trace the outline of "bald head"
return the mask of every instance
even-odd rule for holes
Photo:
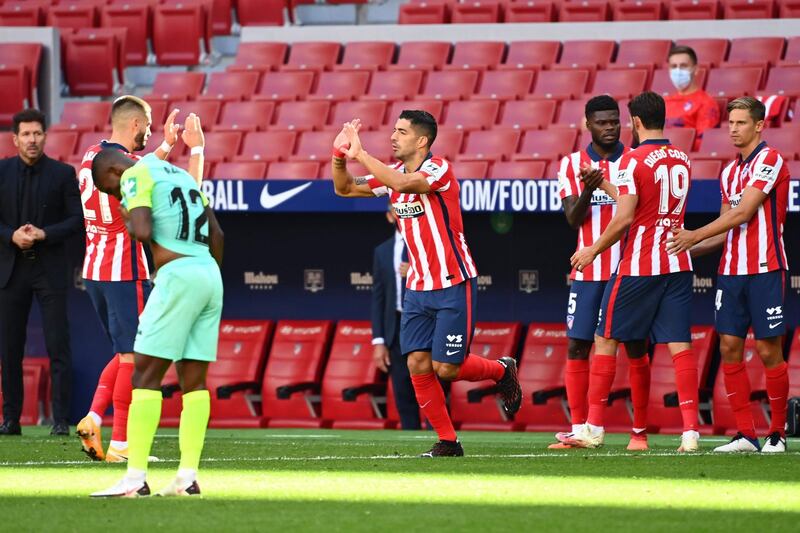
[[[149,104],[141,98],[131,95],[126,95],[116,99],[112,105],[111,114],[111,119],[113,132],[112,137],[121,141],[130,152],[143,150],[151,133],[150,128],[152,120],[151,108]]]
[[[94,158],[92,164],[92,175],[94,184],[100,191],[120,199],[120,180],[122,175],[128,168],[132,167],[135,163],[132,159],[119,150],[111,148],[107,148],[98,153]]]

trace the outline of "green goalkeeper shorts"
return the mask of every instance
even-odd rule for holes
[[[134,348],[135,353],[176,361],[193,360],[212,362],[216,360],[218,337],[223,298],[223,288],[219,266],[209,254],[204,257],[184,257],[170,261],[158,270],[155,285],[140,317]]]

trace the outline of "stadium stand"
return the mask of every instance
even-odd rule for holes
[[[35,425],[45,423],[50,417],[50,387],[49,358],[34,358],[28,357],[23,360],[23,383],[24,399],[20,421],[21,425]],[[2,387],[0,387],[0,402],[2,402]]]

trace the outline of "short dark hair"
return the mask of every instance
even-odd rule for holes
[[[678,54],[688,54],[694,65],[697,65],[698,61],[696,53],[693,48],[683,45],[675,45],[669,50],[668,58]]]
[[[585,116],[588,120],[593,113],[601,111],[614,111],[619,112],[619,106],[616,100],[612,97],[608,95],[599,95],[588,100],[585,106]]]
[[[107,172],[110,168],[116,164],[127,165],[128,167],[132,166],[136,163],[122,152],[115,148],[105,148],[96,154],[92,161],[92,166],[91,168],[93,177]]]
[[[663,129],[665,125],[665,102],[662,96],[654,92],[648,91],[640,94],[635,97],[629,102],[628,106],[631,117],[638,117],[641,121],[644,128],[650,130],[654,130]]]
[[[427,137],[428,141],[428,148],[430,148],[435,141],[438,131],[438,127],[435,119],[429,112],[422,110],[404,110],[399,114],[399,119],[406,119],[418,130],[421,135]]]
[[[126,95],[118,98],[112,103],[111,114],[112,121],[119,114],[123,112],[136,111],[145,114],[151,110],[149,104],[141,98],[131,95]]]
[[[745,96],[736,99],[727,104],[727,110],[728,114],[735,109],[748,110],[751,117],[756,122],[765,120],[766,114],[766,108],[764,104],[756,98],[749,96]]]
[[[20,124],[24,122],[37,122],[41,124],[43,130],[46,130],[46,117],[40,110],[29,108],[16,113],[13,117],[13,130],[14,134],[18,134]]]

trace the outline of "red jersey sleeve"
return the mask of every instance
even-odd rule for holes
[[[788,172],[783,171],[784,161],[777,151],[769,150],[761,161],[757,161],[753,168],[752,174],[747,186],[756,188],[768,195],[778,183],[785,179],[788,179]]]
[[[452,173],[447,173],[450,166],[449,162],[443,159],[433,157],[424,162],[419,171],[425,176],[431,188],[431,192],[444,191],[450,187],[452,177]]]
[[[639,180],[636,172],[637,160],[629,155],[625,155],[621,160],[617,177],[618,195],[637,195],[639,188]]]
[[[560,166],[558,174],[559,194],[562,200],[569,196],[576,196],[580,193],[580,189],[577,183],[573,165],[571,165],[571,159],[568,155],[561,160]]]

